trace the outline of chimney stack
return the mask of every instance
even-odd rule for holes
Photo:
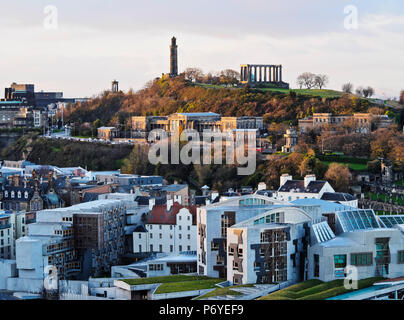
[[[292,180],[293,180],[293,177],[291,175],[287,174],[282,174],[282,176],[280,178],[280,187],[282,187],[287,181]]]
[[[149,198],[149,210],[151,211],[153,208],[155,204],[155,198]]]
[[[311,181],[316,181],[316,176],[313,174],[309,175],[306,175],[304,179],[304,187],[307,188],[307,187]]]
[[[173,205],[173,200],[171,199],[167,199],[167,212],[171,210],[171,208]]]

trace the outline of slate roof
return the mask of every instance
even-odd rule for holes
[[[332,201],[337,201],[341,202],[350,201],[356,200],[356,199],[353,195],[346,193],[332,193],[326,192],[322,195],[321,199],[323,200]]]
[[[310,181],[306,188],[305,186],[304,188],[304,180],[288,180],[279,188],[278,192],[289,192],[310,193],[318,193],[324,186],[327,182],[328,181]]]

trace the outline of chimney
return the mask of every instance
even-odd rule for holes
[[[155,204],[155,198],[150,198],[149,201],[149,210],[151,211],[153,208]]]
[[[282,187],[287,181],[292,180],[293,180],[293,177],[291,175],[287,174],[282,174],[282,176],[280,178],[280,186]]]
[[[181,195],[174,195],[174,202],[176,202],[180,204],[181,205],[182,204],[181,201]]]
[[[173,200],[171,199],[169,200],[167,200],[167,212],[171,210],[171,208],[173,205]]]
[[[258,190],[266,190],[266,186],[265,182],[260,182],[258,185]]]
[[[205,205],[208,206],[210,204],[210,200],[207,198],[205,201]]]
[[[219,193],[215,191],[213,193],[212,191],[211,198],[213,202],[219,195]]]
[[[313,174],[309,175],[306,175],[304,179],[304,187],[306,188],[309,184],[312,181],[316,181],[316,176]]]

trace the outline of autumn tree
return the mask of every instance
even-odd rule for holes
[[[400,96],[400,104],[404,104],[404,90],[402,90]]]
[[[192,82],[196,82],[200,81],[203,77],[204,76],[203,72],[200,68],[190,67],[186,69],[185,69],[184,73],[185,77],[185,79],[190,81]]]
[[[345,165],[344,165],[337,163],[331,163],[326,173],[325,174],[325,179],[333,186],[336,191],[343,192],[347,192],[349,184],[350,174],[349,168]]]
[[[236,71],[231,69],[227,69],[220,72],[220,82],[226,84],[235,84],[239,83],[240,76],[239,72]]]

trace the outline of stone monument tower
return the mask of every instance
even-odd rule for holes
[[[174,36],[171,40],[170,53],[170,77],[174,77],[178,76],[178,61],[177,48],[176,39]]]

